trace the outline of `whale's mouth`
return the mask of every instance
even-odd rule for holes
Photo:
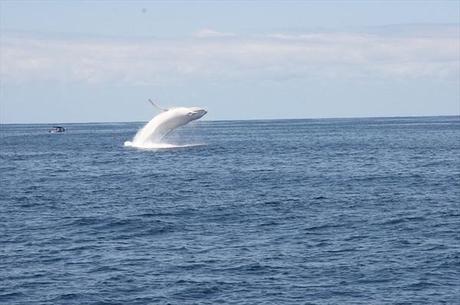
[[[196,110],[191,111],[186,115],[189,116],[192,120],[196,120],[202,117],[206,114],[207,114],[207,111],[203,109],[198,109]]]

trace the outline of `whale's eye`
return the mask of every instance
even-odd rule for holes
[[[189,112],[188,111],[187,116],[191,116],[195,113],[193,112]]]

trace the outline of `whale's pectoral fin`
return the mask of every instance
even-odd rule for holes
[[[155,106],[154,107],[161,111],[168,111],[168,109],[165,109],[160,107],[154,102],[150,99],[147,100],[153,105],[151,106]]]
[[[174,133],[172,132],[176,130],[175,129],[171,129],[167,131],[162,138],[164,138],[168,136],[172,133]]]

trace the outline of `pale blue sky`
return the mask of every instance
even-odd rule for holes
[[[112,1],[4,1],[0,2],[0,74],[1,78],[0,105],[1,123],[33,122],[146,121],[155,113],[145,101],[149,97],[158,98],[164,106],[200,106],[209,109],[208,119],[249,119],[429,115],[460,115],[460,41],[460,5],[458,1],[210,1],[193,2]]]

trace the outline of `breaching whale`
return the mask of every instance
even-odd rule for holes
[[[132,142],[126,142],[125,145],[137,147],[144,147],[159,143],[169,134],[179,127],[183,126],[192,121],[197,120],[204,116],[207,112],[206,110],[198,107],[176,107],[168,109],[159,108],[159,106],[149,99],[149,102],[155,107],[161,111],[161,112],[150,120],[142,129],[137,132]]]

